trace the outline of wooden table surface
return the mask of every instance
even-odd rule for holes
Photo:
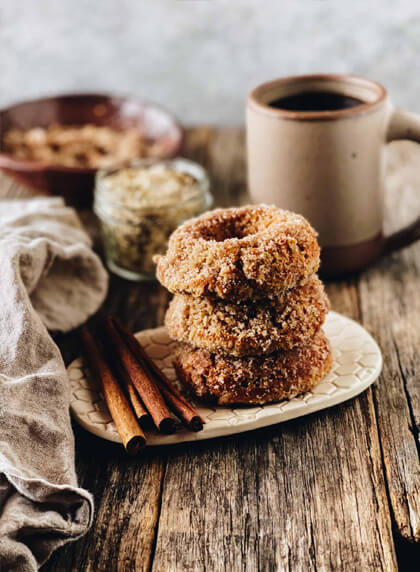
[[[75,425],[78,475],[82,486],[94,493],[96,508],[93,527],[84,538],[57,551],[42,571],[197,571],[248,570],[327,571],[420,570],[420,469],[419,465],[420,387],[420,243],[381,261],[359,277],[326,285],[334,309],[362,323],[374,336],[383,351],[384,369],[378,381],[361,396],[328,410],[282,424],[236,436],[174,446],[147,449],[135,459],[125,455],[119,446],[97,439]],[[199,161],[210,170],[217,205],[232,205],[246,202],[246,178],[243,130],[234,128],[202,128],[189,130],[184,154]],[[387,211],[387,228],[394,229],[420,212],[420,151],[411,143],[399,143],[389,148]],[[135,330],[161,325],[169,296],[157,283],[131,283],[112,276],[106,308]],[[56,338],[67,363],[78,354],[78,343],[76,333]],[[3,177],[1,181],[2,196],[25,196],[27,192]],[[91,228],[91,213],[80,213]]]

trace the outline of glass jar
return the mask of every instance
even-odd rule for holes
[[[128,167],[98,171],[95,184],[94,210],[100,221],[106,260],[111,271],[125,278],[133,280],[153,279],[155,275],[154,255],[166,252],[169,235],[184,221],[200,214],[211,207],[213,201],[210,191],[209,180],[204,169],[198,164],[186,159],[178,159],[158,161],[149,159],[132,162]]]

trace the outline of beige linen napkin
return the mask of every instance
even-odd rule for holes
[[[83,323],[102,304],[107,288],[107,275],[100,261],[90,248],[90,241],[73,210],[66,207],[60,198],[23,201],[0,201],[0,571],[32,572],[42,565],[56,548],[83,535],[90,525],[93,508],[92,498],[88,492],[78,487],[74,463],[74,444],[69,415],[69,388],[65,367],[59,350],[46,330],[67,331]]]

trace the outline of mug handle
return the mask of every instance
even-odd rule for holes
[[[388,126],[387,137],[387,142],[398,140],[411,140],[420,143],[420,115],[403,110],[397,109],[393,109]],[[403,248],[420,239],[420,215],[416,220],[402,229],[392,234],[385,238],[384,251],[387,253]]]

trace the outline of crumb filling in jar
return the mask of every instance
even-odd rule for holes
[[[209,208],[212,203],[208,179],[203,168],[194,162],[183,159],[175,159],[161,162],[141,161],[120,169],[99,171],[96,178],[94,206],[94,210],[100,221],[106,259],[111,271],[130,279],[154,278],[155,265],[152,259],[155,254],[165,253],[170,234],[184,221],[200,214]]]

